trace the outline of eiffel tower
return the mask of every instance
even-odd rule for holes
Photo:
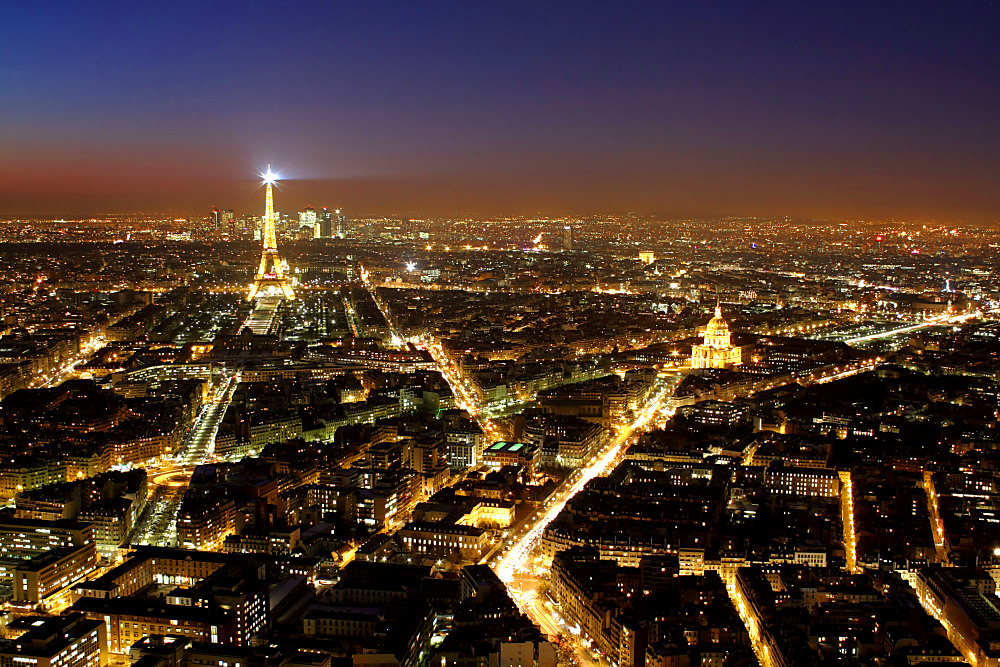
[[[287,266],[285,262],[278,253],[276,238],[272,187],[277,179],[277,175],[271,172],[270,165],[267,171],[263,176],[266,187],[266,204],[264,222],[263,245],[260,263],[247,297],[248,301],[264,296],[282,296],[286,299],[291,300],[295,298],[290,279],[286,274]]]

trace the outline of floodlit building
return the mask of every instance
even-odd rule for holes
[[[692,368],[729,368],[742,364],[743,347],[733,346],[731,342],[731,334],[728,323],[722,316],[721,305],[717,305],[713,318],[709,322],[704,335],[703,344],[693,346],[691,362]]]
[[[399,531],[398,535],[406,551],[419,554],[425,554],[431,557],[443,558],[459,553],[463,559],[478,561],[486,551],[488,544],[488,531],[473,526],[420,522],[412,522],[407,524]]]

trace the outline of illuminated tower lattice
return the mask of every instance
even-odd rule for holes
[[[266,187],[266,204],[264,222],[262,256],[247,298],[251,301],[260,296],[271,295],[275,296],[280,295],[289,300],[295,299],[290,279],[287,273],[287,265],[278,253],[276,237],[272,187],[277,178],[268,165],[268,170],[263,176]]]

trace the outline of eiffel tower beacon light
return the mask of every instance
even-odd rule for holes
[[[278,252],[275,228],[275,219],[273,201],[273,186],[277,180],[277,174],[273,173],[269,164],[267,171],[261,175],[266,187],[266,205],[265,209],[262,253],[259,265],[247,296],[248,302],[263,296],[282,296],[289,301],[295,298],[290,278],[287,274],[287,265]]]

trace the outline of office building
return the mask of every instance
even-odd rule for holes
[[[11,645],[0,648],[0,667],[102,667],[108,664],[107,643],[104,620],[86,618],[83,613],[72,613],[67,615],[52,617],[26,616],[13,621],[7,628],[8,634],[20,633]]]

